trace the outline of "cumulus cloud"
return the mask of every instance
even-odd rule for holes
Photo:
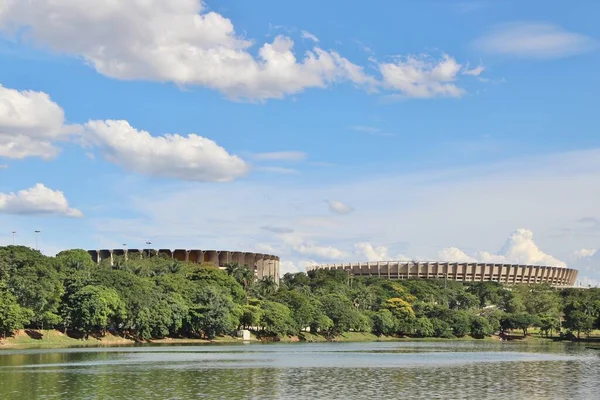
[[[460,97],[465,91],[454,84],[461,67],[454,59],[448,56],[437,62],[420,57],[406,57],[393,63],[374,63],[382,73],[383,81],[365,72],[364,67],[353,63],[335,51],[322,49],[318,44],[319,39],[311,32],[301,31],[301,37],[312,42],[313,47],[300,56],[294,50],[294,42],[289,36],[279,35],[270,42],[259,44],[236,33],[232,21],[220,14],[209,10],[201,0],[123,0],[119,1],[97,0],[91,8],[79,0],[37,0],[34,8],[29,1],[4,1],[0,9],[0,29],[7,35],[28,40],[58,52],[81,57],[98,72],[109,77],[125,80],[145,80],[174,82],[179,85],[197,85],[217,90],[234,99],[265,100],[299,93],[310,88],[324,88],[339,82],[348,82],[371,91],[384,88],[399,92],[402,96],[422,98],[438,97]]]
[[[579,270],[579,281],[582,286],[600,286],[600,251],[592,249],[581,249],[573,254],[571,261],[569,265],[571,267]]]
[[[456,97],[460,97],[465,93],[464,89],[458,87],[455,82],[459,73],[465,72],[462,66],[453,58],[445,53],[440,60],[435,60],[427,56],[419,56],[397,57],[395,62],[379,64],[379,69],[382,75],[384,87],[398,92],[401,96],[411,98]],[[465,71],[469,74],[469,70]]]
[[[477,262],[478,260],[468,255],[463,251],[455,247],[450,247],[442,250],[438,252],[438,259],[440,260],[452,262]]]
[[[83,213],[78,209],[70,207],[68,202],[62,191],[57,190],[53,190],[38,182],[34,187],[16,192],[6,193],[0,193],[0,212],[10,214],[28,215],[37,214],[51,214],[60,215],[68,217],[82,217]]]
[[[306,256],[310,256],[326,260],[342,260],[345,256],[345,252],[331,246],[322,246],[312,243],[302,243],[293,246],[293,250],[298,253]]]
[[[56,157],[58,150],[52,143],[56,141],[64,139],[77,128],[65,125],[64,113],[61,107],[51,100],[50,96],[46,93],[27,90],[23,91],[7,88],[0,84],[0,156],[8,158],[19,159],[30,157],[39,157],[47,160]]]
[[[355,253],[361,257],[365,257],[367,261],[385,261],[390,259],[389,255],[388,248],[384,246],[378,246],[374,247],[371,243],[367,242],[362,242],[354,245]]]
[[[462,250],[455,247],[446,248],[437,253],[439,261],[464,262],[508,263],[557,266],[566,267],[566,264],[552,256],[545,253],[537,246],[533,239],[533,232],[529,230],[521,228],[513,232],[509,237],[499,252],[495,254],[484,251],[475,252],[475,254],[469,255]]]
[[[514,22],[499,25],[475,42],[475,46],[481,50],[489,53],[530,58],[557,58],[571,56],[589,51],[597,47],[596,42],[584,35],[567,31],[557,25],[535,22]]]
[[[98,149],[107,160],[128,170],[153,176],[173,178],[191,181],[204,181],[227,182],[246,174],[248,170],[247,164],[237,156],[231,155],[224,149],[211,140],[194,134],[183,136],[176,134],[171,134],[155,137],[146,131],[134,129],[127,121],[119,120],[112,120],[100,121],[90,121],[85,124],[85,140]]]
[[[275,152],[257,153],[252,156],[254,159],[262,161],[302,161],[307,158],[307,154],[303,152],[297,151],[284,151],[282,152]]]
[[[354,208],[340,201],[330,200],[327,203],[330,211],[334,213],[343,215],[348,214],[354,211]]]
[[[265,99],[279,98],[311,88],[323,87],[340,80],[350,80],[360,84],[366,79],[360,68],[334,52],[315,47],[298,60],[293,50],[294,43],[289,37],[277,36],[272,43],[265,43],[258,49],[256,57],[249,51],[254,42],[245,39],[236,33],[232,22],[220,14],[208,10],[201,0],[147,0],[96,1],[93,8],[78,0],[37,0],[34,7],[27,1],[7,1],[0,9],[0,27],[11,34],[25,30],[25,36],[56,51],[81,56],[101,74],[122,80],[142,79],[204,86],[218,90],[233,98]]]

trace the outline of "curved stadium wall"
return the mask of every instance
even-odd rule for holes
[[[219,250],[201,250],[195,249],[191,250],[181,249],[172,250],[168,249],[104,249],[100,250],[87,250],[94,262],[99,263],[109,259],[112,266],[115,257],[126,257],[131,254],[139,255],[142,257],[152,257],[156,256],[186,262],[201,263],[206,262],[217,266],[223,268],[229,263],[236,263],[253,268],[258,279],[269,276],[274,278],[277,283],[279,280],[279,271],[280,261],[279,257],[272,255],[259,253]]]
[[[510,285],[519,284],[548,283],[555,287],[574,287],[578,270],[562,267],[534,265],[487,263],[435,262],[399,261],[385,261],[383,262],[368,262],[315,265],[307,268],[307,271],[316,270],[343,270],[354,276],[367,276],[391,279],[447,279],[456,281],[473,282],[482,281],[480,282],[492,281]]]

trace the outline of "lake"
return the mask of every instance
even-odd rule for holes
[[[600,392],[600,351],[590,350],[581,344],[542,342],[516,343],[467,341],[407,342],[319,343],[176,346],[149,346],[39,350],[0,350],[0,399],[209,399],[405,399],[409,398],[437,399],[597,399]]]

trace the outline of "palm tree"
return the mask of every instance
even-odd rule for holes
[[[256,287],[258,295],[263,298],[268,297],[276,293],[278,288],[277,284],[272,276],[265,277],[257,283]]]
[[[233,277],[244,289],[246,291],[254,281],[255,277],[253,270],[247,266],[236,263],[227,263],[226,266],[227,273]]]

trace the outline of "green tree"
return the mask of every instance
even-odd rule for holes
[[[579,340],[581,332],[588,334],[592,330],[594,323],[595,318],[593,316],[589,315],[582,311],[577,310],[568,314],[565,319],[565,327],[572,331],[576,332],[577,337]]]
[[[6,286],[0,282],[0,337],[5,337],[12,334],[16,330],[21,329],[28,324],[33,315],[32,311],[19,305],[15,296],[8,292]]]
[[[104,333],[109,327],[117,327],[120,322],[126,318],[126,309],[125,304],[114,289],[101,286],[88,285],[75,292],[68,300],[65,319],[70,322],[70,326],[75,330],[79,330],[88,334],[92,332]]]
[[[348,331],[352,328],[360,324],[360,314],[354,307],[351,301],[344,295],[336,293],[321,296],[320,300],[323,313],[333,321],[333,325],[329,331],[329,334],[335,336]]]
[[[435,335],[434,327],[432,323],[428,318],[423,316],[416,319],[413,326],[414,334],[419,337],[431,337]]]
[[[501,325],[503,330],[514,329],[519,329],[523,331],[523,336],[527,336],[528,329],[533,325],[539,323],[536,317],[527,313],[521,312],[522,313],[508,314],[501,320]]]
[[[201,332],[205,338],[210,339],[222,334],[232,331],[235,327],[239,325],[239,319],[235,321],[234,315],[235,304],[229,295],[224,289],[217,286],[209,285],[200,287],[195,294],[190,310],[190,326],[193,331],[199,333]]]
[[[445,321],[438,318],[431,318],[430,321],[432,325],[433,329],[433,336],[443,338],[450,338],[454,337],[452,329],[449,323]]]
[[[292,312],[286,305],[271,301],[263,301],[260,303],[261,313],[260,323],[265,333],[272,336],[280,337],[297,333],[298,329],[296,323],[292,317]]]
[[[274,299],[290,308],[297,327],[304,329],[310,326],[314,319],[317,313],[317,307],[314,301],[303,293],[296,291],[283,290],[279,292]]]
[[[492,327],[490,323],[489,323],[487,319],[481,316],[474,316],[471,321],[471,325],[470,329],[471,333],[471,336],[477,339],[482,339],[490,335],[494,332]]]
[[[391,311],[387,309],[382,309],[372,314],[373,328],[373,333],[379,336],[384,335],[391,335],[395,332],[397,323]]]
[[[240,323],[242,327],[246,329],[250,328],[254,328],[259,326],[261,322],[262,312],[260,306],[248,304],[242,306],[242,315],[240,319]]]

